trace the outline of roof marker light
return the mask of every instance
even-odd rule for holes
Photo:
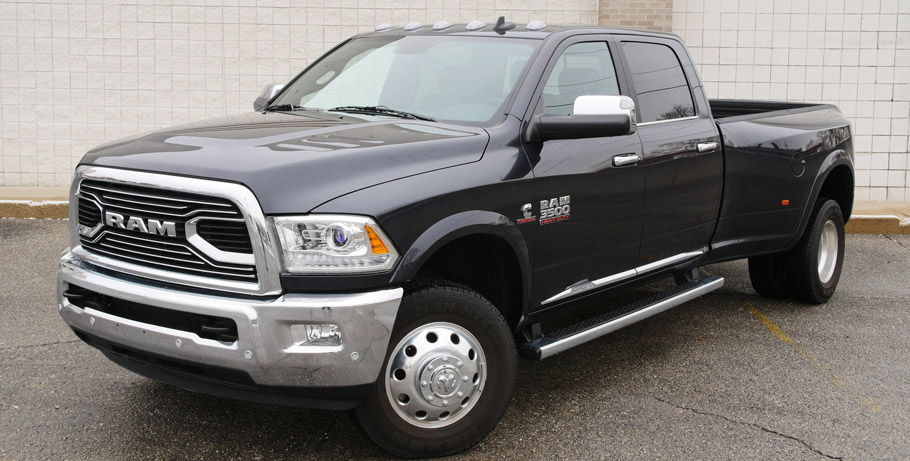
[[[416,21],[412,21],[407,23],[404,27],[404,31],[408,32],[417,30],[421,29],[424,25],[423,23]]]
[[[442,31],[447,29],[451,27],[452,25],[451,21],[442,20],[441,21],[437,21],[431,28],[435,31]]]
[[[479,21],[475,20],[468,23],[465,28],[468,31],[476,31],[481,30],[486,27],[486,23],[482,21]]]
[[[531,31],[537,31],[545,29],[547,26],[544,22],[540,21],[531,21],[533,22],[529,22],[526,26],[526,30]]]
[[[395,27],[393,24],[389,23],[380,23],[375,27],[375,31],[380,32],[389,30],[394,28]]]

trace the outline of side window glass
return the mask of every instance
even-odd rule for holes
[[[671,48],[661,44],[634,42],[622,42],[622,49],[628,63],[638,100],[637,110],[641,117],[641,122],[661,121],[694,116],[694,105],[689,87],[678,58]]]
[[[556,64],[552,70],[543,90],[543,100],[546,114],[567,115],[572,113],[574,102],[578,96],[589,95],[620,95],[613,61],[608,48],[606,42],[587,42],[570,45],[560,56]]]

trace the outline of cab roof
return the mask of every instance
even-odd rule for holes
[[[467,30],[468,23],[455,23],[441,30],[434,30],[433,24],[424,24],[420,27],[412,30],[405,30],[405,26],[393,26],[382,30],[372,31],[355,35],[357,37],[403,36],[414,35],[423,36],[446,35],[523,38],[528,39],[544,39],[552,35],[601,34],[612,34],[646,35],[678,38],[675,34],[642,29],[589,25],[544,25],[543,29],[528,30],[528,24],[517,24],[510,30],[500,31],[494,30],[495,20],[476,30]]]

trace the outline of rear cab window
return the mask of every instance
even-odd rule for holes
[[[623,41],[622,48],[637,98],[636,109],[640,117],[640,123],[657,122],[692,117],[696,115],[691,91],[678,57],[671,47],[662,44],[630,41]]]

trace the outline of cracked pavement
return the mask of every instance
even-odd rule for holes
[[[849,235],[842,281],[833,299],[825,305],[811,306],[759,297],[752,291],[745,261],[708,266],[702,271],[727,278],[724,289],[542,362],[521,361],[515,398],[499,426],[482,442],[456,459],[635,459],[648,458],[855,459],[910,458],[910,262],[910,235]],[[5,256],[0,279],[4,319],[0,324],[0,459],[206,459],[319,459],[386,458],[360,431],[346,414],[245,403],[197,394],[160,384],[127,372],[77,340],[55,313],[55,261],[66,244],[66,221],[0,219],[0,252]],[[660,290],[660,282],[628,295],[628,299]],[[564,321],[581,319],[581,312]]]

